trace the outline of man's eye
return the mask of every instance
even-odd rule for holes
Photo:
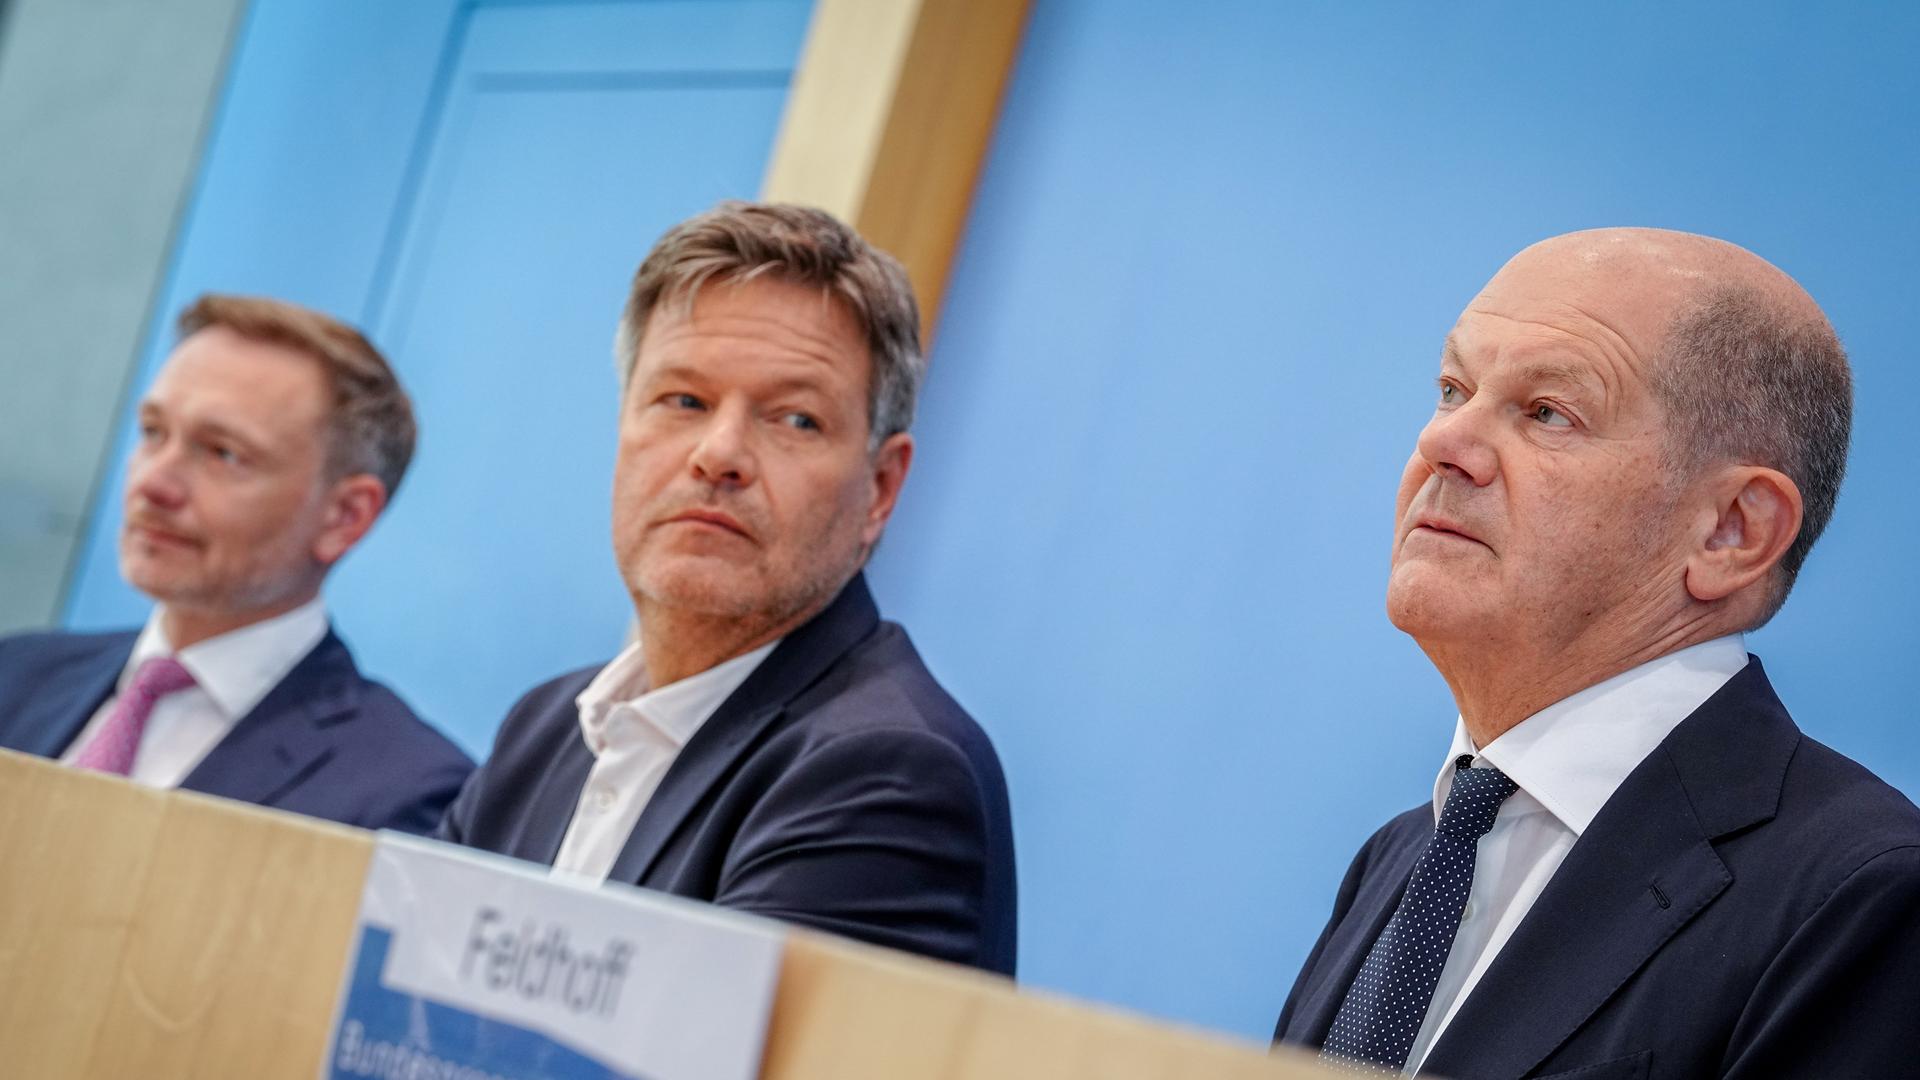
[[[665,395],[662,399],[662,403],[672,408],[695,410],[702,408],[702,401],[693,395],[685,393],[672,393]]]
[[[206,448],[207,453],[216,460],[224,464],[232,465],[240,463],[241,458],[237,450],[231,446],[220,444],[209,444]]]
[[[800,412],[791,412],[783,415],[783,422],[796,429],[806,431],[820,431],[820,424],[816,419],[808,414]]]
[[[1438,386],[1439,404],[1446,405],[1454,404],[1458,401],[1460,393],[1458,387],[1450,382],[1442,381]]]
[[[1529,412],[1529,417],[1546,426],[1563,427],[1568,427],[1572,425],[1571,419],[1547,404],[1536,404]]]

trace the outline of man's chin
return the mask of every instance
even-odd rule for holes
[[[191,583],[182,579],[182,575],[155,564],[157,560],[138,554],[123,552],[120,561],[121,576],[131,587],[159,603],[178,602],[191,599],[195,591]]]
[[[1403,566],[1396,567],[1387,592],[1387,612],[1389,619],[1396,628],[1422,642],[1443,639],[1485,622],[1488,613],[1455,582],[1424,580],[1431,568]]]
[[[763,603],[761,591],[750,584],[754,576],[744,568],[724,560],[683,558],[673,560],[669,565],[650,567],[629,577],[629,588],[640,603],[685,613],[717,617],[741,618],[754,613]]]

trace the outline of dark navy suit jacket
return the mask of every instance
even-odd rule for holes
[[[391,828],[419,834],[432,830],[474,765],[460,750],[420,720],[392,691],[361,677],[345,645],[331,631],[204,757],[179,787],[367,828]],[[114,689],[138,636],[134,631],[100,634],[40,633],[0,639],[0,747],[51,757],[60,756]]]
[[[1433,1047],[1421,1072],[1461,1080],[1508,1078],[1894,1077],[1920,1074],[1920,809],[1860,766],[1799,732],[1755,659],[1671,733],[1606,803]],[[1319,1047],[1368,949],[1397,904],[1434,825],[1430,803],[1394,819],[1367,842],[1340,887],[1332,919],[1310,955],[1279,1018],[1276,1040]]]
[[[863,578],[857,576],[821,614],[789,635],[689,739],[643,810],[608,878],[691,897],[915,953],[1011,974],[1015,958],[1015,874],[1007,793],[996,756],[985,734],[931,677],[900,627],[880,620]],[[594,760],[582,737],[575,700],[599,668],[562,676],[527,693],[505,719],[490,757],[454,803],[441,830],[441,838],[547,865],[554,862]]]

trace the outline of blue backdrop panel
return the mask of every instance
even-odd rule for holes
[[[1907,685],[1920,571],[1910,554],[1920,523],[1906,462],[1920,371],[1911,361],[1911,298],[1920,267],[1919,13],[1886,5],[1163,4],[1043,0],[1037,4],[951,287],[919,425],[921,453],[875,571],[882,607],[907,623],[938,673],[990,729],[1010,769],[1022,881],[1022,976],[1030,981],[1265,1038],[1356,847],[1387,816],[1427,799],[1454,721],[1450,697],[1419,651],[1385,621],[1383,595],[1395,484],[1432,402],[1441,338],[1477,287],[1525,243],[1579,227],[1640,223],[1716,233],[1750,246],[1797,276],[1825,305],[1854,353],[1859,435],[1837,519],[1779,620],[1752,641],[1806,728],[1919,794],[1920,761]]]
[[[720,199],[756,193],[809,14],[806,2],[443,5],[437,32],[416,36],[412,58],[433,76],[415,80],[403,121],[390,122],[373,148],[347,134],[318,149],[269,133],[330,109],[322,83],[285,84],[288,69],[310,65],[312,5],[265,4],[254,14],[183,248],[168,311],[204,287],[274,292],[359,318],[393,360],[414,397],[423,433],[413,468],[391,512],[329,582],[328,599],[363,664],[477,754],[516,695],[549,676],[611,656],[631,613],[609,553],[608,502],[617,400],[609,342],[634,265],[665,226]],[[119,478],[114,479],[70,611],[75,626],[130,622],[146,605],[119,582],[113,556]],[[262,253],[243,223],[278,223],[281,215],[335,223],[345,241]],[[382,181],[362,205],[313,207],[252,179],[264,173],[318,192],[342,183],[368,190],[376,165]],[[408,5],[381,5],[363,15],[371,33]],[[150,368],[166,353],[165,333],[157,334]],[[230,202],[215,196],[248,185]]]
[[[433,88],[440,54],[457,6],[452,0],[397,4],[381,0],[341,0],[335,3],[267,1],[249,7],[193,198],[180,220],[173,266],[160,294],[119,435],[119,451],[97,494],[89,532],[66,604],[65,623],[78,628],[121,626],[144,620],[148,604],[119,579],[116,551],[134,400],[143,393],[173,344],[172,316],[202,291],[227,291],[280,296],[354,319],[364,310],[384,245],[392,209],[407,184],[409,158]]]

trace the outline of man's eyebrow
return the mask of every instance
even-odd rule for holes
[[[1578,367],[1547,361],[1539,361],[1525,364],[1517,373],[1521,380],[1530,383],[1555,383],[1569,386],[1582,390],[1593,390],[1598,388],[1588,372]]]
[[[263,452],[268,445],[266,440],[251,432],[217,420],[207,419],[190,423],[189,428],[197,435],[238,443],[250,451]]]
[[[834,391],[819,377],[813,374],[793,374],[779,376],[761,384],[761,388],[775,393],[805,391],[832,396]],[[696,384],[704,384],[709,378],[698,364],[674,361],[662,365],[649,374],[647,380],[685,381]]]
[[[646,373],[649,379],[701,379],[705,376],[699,365],[683,361],[672,361],[663,364]]]

